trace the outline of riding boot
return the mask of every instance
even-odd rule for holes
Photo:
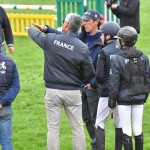
[[[86,122],[86,127],[91,139],[91,149],[94,150],[98,150],[96,149],[97,147],[96,138],[95,131],[95,127],[92,122]]]
[[[91,146],[91,150],[97,150],[97,147],[96,136],[93,140],[92,138]]]
[[[143,134],[142,132],[139,136],[135,136],[135,150],[143,150]]]
[[[96,129],[96,136],[97,146],[97,150],[105,150],[105,130],[101,128],[98,126]]]
[[[133,150],[132,139],[132,137],[125,134],[123,134],[123,138],[124,150]]]
[[[122,137],[123,131],[122,133],[122,128],[115,128],[115,150],[122,150]]]

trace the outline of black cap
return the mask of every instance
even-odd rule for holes
[[[96,10],[89,10],[85,12],[82,18],[84,20],[96,19],[100,19],[100,13]]]
[[[107,35],[110,35],[114,38],[116,38],[117,35],[119,30],[120,30],[120,28],[119,24],[112,21],[107,21],[109,22],[105,22],[100,28],[101,32]]]
[[[116,35],[116,37],[120,39],[124,40],[125,44],[126,45],[131,46],[135,44],[137,40],[138,36],[138,33],[137,32],[133,27],[129,26],[125,26],[123,27],[119,30],[117,37]]]

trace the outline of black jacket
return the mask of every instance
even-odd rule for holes
[[[61,89],[79,89],[82,83],[82,82],[91,80],[95,74],[94,68],[92,62],[89,52],[88,47],[81,41],[77,38],[77,34],[70,32],[65,31],[61,34],[57,34],[53,33],[44,34],[40,31],[34,28],[29,28],[28,32],[33,41],[39,45],[44,51],[45,62],[44,63],[44,74],[45,86],[47,87]]]
[[[108,97],[109,95],[109,78],[110,62],[110,55],[112,55],[118,53],[120,50],[120,48],[117,42],[115,41],[111,41],[113,42],[108,43],[108,45],[101,49],[98,56],[97,66],[96,73],[96,79],[100,86],[99,87],[99,92],[101,97]]]
[[[8,46],[13,46],[14,41],[13,40],[13,36],[9,20],[6,13],[2,7],[0,5],[0,37],[1,35],[3,42],[5,38],[5,40]]]
[[[119,19],[120,17],[120,25],[121,27],[126,26],[130,26],[134,27],[137,31],[139,34],[140,32],[140,1],[138,0],[121,0],[121,2],[119,6],[118,5],[117,9],[112,9],[112,11]]]
[[[116,102],[120,105],[125,105],[142,104],[146,101],[149,91],[149,84],[150,80],[149,75],[149,62],[148,57],[141,52],[141,51],[135,49],[129,50],[127,47],[126,49],[122,50],[117,54],[112,56],[111,59],[110,78],[109,98],[109,104],[108,104],[110,108],[114,108],[116,106]],[[141,67],[138,62],[137,64],[139,65],[135,65],[135,69],[134,68],[131,70],[131,65],[129,65],[130,63],[129,64],[130,59],[136,60],[136,58],[140,59],[136,62],[141,61],[145,66],[141,68],[139,67]],[[142,72],[144,72],[145,75],[143,76]],[[138,71],[136,70],[141,70],[143,71]],[[127,67],[127,65],[130,66],[130,67]],[[137,73],[134,71],[135,70],[137,71]],[[136,73],[134,76],[133,73]],[[130,74],[131,72],[131,76]]]

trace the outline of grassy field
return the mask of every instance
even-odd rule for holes
[[[3,1],[1,0],[0,3],[1,4],[14,4],[18,5],[22,4],[27,5],[52,5],[56,4],[56,0],[7,0]]]
[[[44,89],[43,72],[43,53],[41,49],[28,37],[15,37],[15,53],[11,56],[17,64],[20,76],[21,85],[21,89],[19,94],[13,104],[14,115],[13,120],[13,142],[14,150],[46,150],[46,132],[47,134],[46,117],[43,96],[45,88]],[[137,44],[137,48],[142,50],[150,57],[150,48],[149,43],[150,39],[149,35],[150,31],[150,19],[148,19],[150,15],[150,10],[149,8],[150,4],[150,0],[141,0],[141,33],[138,40]],[[71,130],[66,117],[65,113],[62,114],[62,119],[60,132],[61,148],[60,150],[72,150],[71,139]],[[143,121],[143,130],[145,139],[144,140],[144,150],[150,150],[150,141],[149,143],[150,130],[149,126],[150,126],[149,120],[150,108],[150,102],[149,99],[145,106]],[[106,125],[106,150],[113,150],[114,140],[114,127],[112,121],[110,117]],[[34,0],[30,1],[20,0],[7,0],[5,1],[0,1],[0,3],[23,4],[55,4],[55,0]],[[87,146],[87,150],[90,150],[90,139],[85,128]]]
[[[17,5],[22,5],[20,4],[25,5],[56,5],[56,0],[43,0],[45,1],[41,0],[31,0],[33,1],[27,0],[7,0],[5,1],[0,1],[0,4],[13,4],[14,6]],[[35,11],[28,9],[23,9],[25,10],[17,9],[8,9],[6,10],[9,14],[10,12],[13,13],[20,13],[35,14],[42,14],[40,13],[45,14],[50,14],[52,13],[53,14],[57,12],[50,10],[33,10]]]

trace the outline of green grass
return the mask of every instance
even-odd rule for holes
[[[45,90],[44,86],[43,75],[43,53],[41,49],[28,37],[15,37],[15,53],[12,55],[10,55],[16,63],[19,71],[21,84],[21,90],[17,98],[13,103],[13,110],[14,114],[13,119],[13,145],[15,150],[46,150],[46,136],[47,130],[45,109],[43,95]],[[149,18],[150,14],[150,10],[149,8],[150,4],[150,0],[141,0],[141,32],[136,46],[144,52],[150,57],[150,48],[149,43],[150,39],[149,35],[150,29],[150,20]],[[62,119],[60,133],[61,146],[61,150],[72,150],[71,135],[71,130],[66,117],[65,113],[62,114]],[[150,148],[149,138],[150,134],[149,121],[150,107],[150,103],[149,99],[145,105],[143,121],[144,143],[144,150],[149,150]],[[114,146],[114,129],[113,122],[110,117],[106,125],[106,150],[112,150]],[[0,3],[23,4],[54,4],[56,1],[48,0],[43,1],[41,0],[34,0],[30,1],[20,0],[8,0],[4,1],[0,1]],[[87,150],[90,150],[90,139],[85,128],[87,146]]]
[[[5,1],[0,1],[0,4],[11,4],[15,6],[16,5],[56,5],[56,0],[43,0],[45,1],[41,0],[7,0]],[[33,10],[35,11],[28,9],[21,9],[23,10],[19,9],[7,9],[6,12],[9,13],[20,13],[35,14],[56,14],[56,12],[52,10]]]
[[[56,4],[56,0],[7,0],[3,1],[1,0],[0,3],[1,4],[9,4],[22,5],[20,4],[25,5],[52,5]]]

